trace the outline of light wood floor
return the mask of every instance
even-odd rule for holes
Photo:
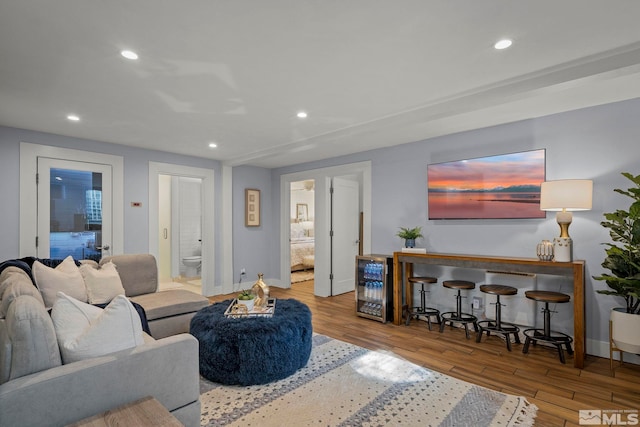
[[[355,316],[355,297],[353,292],[334,297],[322,298],[313,295],[313,281],[293,284],[291,289],[271,288],[271,296],[278,298],[294,298],[307,304],[311,309],[314,332],[322,334],[374,350],[382,349],[390,351],[421,366],[470,382],[506,393],[524,396],[539,408],[535,426],[578,426],[578,411],[586,409],[610,410],[625,409],[640,410],[640,366],[628,364],[616,368],[614,377],[610,376],[609,360],[592,356],[586,358],[585,369],[574,369],[572,356],[568,356],[566,366],[559,362],[556,350],[540,346],[532,347],[526,356],[521,351],[521,345],[515,344],[512,352],[508,352],[503,341],[498,337],[483,338],[481,343],[475,343],[475,336],[467,340],[462,329],[448,328],[441,334],[437,327],[429,332],[425,322],[412,321],[410,326],[396,326],[390,323],[385,324]],[[226,300],[234,295],[210,297],[211,302]]]

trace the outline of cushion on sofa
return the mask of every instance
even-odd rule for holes
[[[0,298],[3,293],[7,287],[14,283],[19,282],[25,282],[33,287],[31,279],[27,273],[22,269],[18,267],[14,266],[9,266],[2,269],[0,273]]]
[[[88,303],[95,304],[109,303],[116,295],[125,295],[125,290],[123,286],[115,264],[108,262],[97,268],[85,263],[79,267],[80,272],[84,280],[87,291],[88,299]]]
[[[126,291],[126,296],[131,297],[143,294],[152,293],[156,292],[158,287],[158,271],[156,261],[154,256],[150,254],[128,254],[124,255],[118,255],[101,258],[100,266],[110,262],[114,263],[122,281],[122,284]]]
[[[0,335],[7,339],[2,339],[7,347],[2,349],[3,354],[0,366],[0,383],[61,365],[61,358],[52,321],[42,302],[30,295],[21,295],[16,297],[10,305],[7,312],[7,318],[1,321],[0,328]]]
[[[51,313],[52,318],[59,345],[63,363],[67,364],[76,361],[99,356],[134,347],[144,343],[142,328],[138,314],[133,306],[125,296],[121,295],[116,296],[104,310],[78,300],[59,292]]]
[[[48,267],[37,260],[33,263],[32,270],[36,284],[42,295],[46,307],[51,308],[56,301],[56,296],[58,292],[62,292],[78,300],[85,302],[87,301],[87,293],[83,278],[78,267],[72,257],[68,256],[55,268]]]
[[[3,291],[0,295],[0,318],[6,317],[8,309],[14,299],[21,295],[29,295],[33,297],[44,306],[44,303],[41,295],[37,288],[34,287],[26,274],[23,274],[28,278],[19,280],[8,281],[3,288]],[[19,277],[21,276],[17,275],[15,276]]]
[[[180,315],[188,313],[196,312],[209,305],[209,301],[201,295],[181,289],[169,290],[136,296],[130,299],[144,307],[148,321]]]

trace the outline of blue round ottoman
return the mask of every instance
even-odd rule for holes
[[[287,377],[306,365],[311,352],[312,338],[311,312],[305,304],[293,299],[277,299],[273,317],[230,318],[223,315],[232,300],[216,303],[200,310],[191,320],[189,332],[199,340],[200,374],[209,380],[224,384],[250,385],[267,383]]]

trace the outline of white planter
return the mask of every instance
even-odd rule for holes
[[[239,300],[239,299],[237,300],[238,304],[242,304],[246,306],[248,311],[252,311],[254,307],[255,299],[247,300]]]
[[[611,312],[610,319],[612,323],[612,328],[611,337],[616,347],[622,351],[636,354],[640,354],[640,315],[627,313],[624,308],[614,308]]]

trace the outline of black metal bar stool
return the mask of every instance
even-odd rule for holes
[[[562,346],[564,345],[568,353],[572,356],[573,352],[571,345],[572,339],[569,335],[559,332],[551,331],[550,326],[550,314],[549,303],[565,303],[570,301],[570,296],[562,293],[550,291],[539,291],[526,291],[525,294],[527,298],[540,302],[544,302],[544,307],[542,311],[544,314],[544,325],[543,329],[528,329],[523,332],[526,337],[523,349],[523,353],[528,353],[530,343],[533,342],[534,346],[538,342],[548,343],[554,345],[558,350],[560,361],[565,364],[565,356]]]
[[[421,315],[426,318],[426,319],[429,330],[431,330],[431,318],[435,315],[438,324],[441,324],[440,311],[431,307],[426,307],[426,293],[430,291],[425,290],[425,284],[429,285],[437,282],[437,278],[431,277],[409,277],[408,282],[410,287],[410,291],[413,292],[413,284],[420,284],[421,288],[419,289],[420,297],[420,306],[406,307],[406,318],[405,323],[408,327],[410,320],[414,317],[419,320]]]
[[[452,327],[454,323],[460,323],[464,325],[466,337],[468,340],[470,337],[467,324],[472,323],[476,332],[478,331],[477,318],[470,314],[462,312],[462,306],[461,299],[462,301],[461,290],[468,290],[475,289],[475,283],[473,282],[461,280],[448,280],[443,282],[444,287],[457,290],[456,299],[456,312],[446,312],[441,314],[440,332],[443,332],[446,324],[450,323]]]
[[[485,331],[489,337],[491,332],[501,334],[505,339],[508,351],[511,351],[511,342],[510,335],[513,334],[515,338],[515,343],[520,343],[519,332],[519,328],[513,324],[502,322],[501,315],[501,308],[503,305],[500,301],[500,295],[517,295],[518,289],[510,286],[502,285],[486,284],[488,285],[481,285],[480,288],[481,292],[496,295],[495,320],[486,320],[477,322],[479,329],[477,333],[476,342],[481,342],[481,338]]]

